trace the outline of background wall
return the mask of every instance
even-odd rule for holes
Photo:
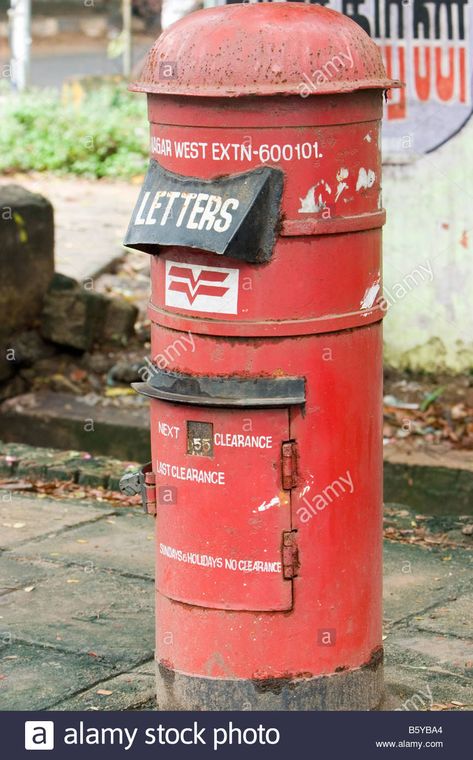
[[[444,369],[463,371],[473,368],[473,235],[472,231],[473,201],[473,123],[471,119],[458,134],[436,150],[402,165],[385,165],[383,179],[383,203],[389,213],[384,235],[384,283],[390,308],[385,321],[385,354],[387,363],[398,367],[429,370]]]

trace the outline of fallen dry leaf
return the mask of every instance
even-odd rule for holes
[[[87,379],[87,373],[85,370],[77,368],[71,371],[69,376],[72,381],[75,382],[80,382],[86,379]]]

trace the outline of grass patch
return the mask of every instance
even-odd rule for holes
[[[1,92],[0,119],[0,172],[7,173],[13,172],[44,171],[98,178],[104,177],[125,179],[144,173],[148,162],[148,126],[145,97],[128,92],[125,84],[108,84],[85,93],[79,104],[65,101],[58,92],[45,90],[32,90],[19,96]]]

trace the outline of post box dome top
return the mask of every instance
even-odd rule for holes
[[[150,51],[138,81],[130,85],[130,90],[160,94],[214,97],[229,97],[263,95],[309,95],[350,92],[362,89],[386,89],[400,85],[387,77],[378,47],[358,24],[342,14],[322,6],[286,3],[260,3],[227,5],[193,12],[174,24],[159,37]]]

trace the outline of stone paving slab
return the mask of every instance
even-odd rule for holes
[[[465,676],[439,664],[435,656],[432,656],[428,649],[423,653],[413,653],[410,649],[391,643],[388,638],[385,642],[386,655],[385,674],[386,690],[400,701],[400,709],[427,711],[434,705],[448,705],[450,710],[473,710],[473,679],[469,676]]]
[[[116,711],[136,709],[141,709],[145,706],[152,705],[155,700],[155,677],[154,668],[152,673],[144,673],[137,669],[118,675],[60,703],[55,709],[68,711],[112,710]]]
[[[473,594],[470,593],[453,599],[450,603],[438,606],[425,615],[416,619],[416,626],[421,630],[426,630],[460,638],[473,637]]]
[[[3,555],[0,561],[0,596],[22,588],[27,593],[31,593],[30,588],[47,578],[55,570],[48,563],[44,562],[32,564],[23,560]],[[0,617],[0,642],[1,640],[2,620]]]
[[[121,512],[90,524],[71,528],[66,533],[37,542],[23,544],[17,551],[18,556],[33,558],[51,558],[64,564],[76,563],[82,566],[90,565],[104,569],[111,569],[121,573],[154,578],[154,520],[138,510],[133,511],[126,509]]]
[[[153,583],[135,579],[131,580],[117,575],[97,570],[93,564],[85,563],[83,567],[65,568],[57,566],[54,574],[38,585],[32,593],[26,594],[22,591],[14,591],[0,598],[0,613],[3,617],[4,629],[11,633],[12,637],[26,642],[52,646],[82,654],[92,652],[113,662],[120,662],[125,668],[135,665],[153,657],[154,623],[153,616],[154,594]]]
[[[101,661],[97,658],[48,648],[42,648],[15,641],[10,645],[1,647],[0,652],[0,690],[0,710],[42,710],[93,684],[113,675],[114,669],[113,665]]]
[[[136,672],[146,674],[155,676],[156,668],[156,664],[154,659],[143,664],[137,668],[136,667]]]
[[[391,700],[397,700],[397,707],[389,706],[382,709],[422,710],[441,709],[434,705],[446,705],[449,710],[473,710],[473,616],[469,613],[467,600],[472,596],[465,593],[473,584],[473,555],[471,551],[449,547],[439,549],[387,541],[385,545],[384,587],[385,641],[385,672],[386,688]],[[464,613],[463,625],[457,602],[461,602]]]
[[[454,596],[467,584],[473,584],[473,553],[458,549],[431,549],[420,546],[387,541],[384,546],[384,616],[386,621],[392,624],[405,618],[420,613],[434,605],[448,601]],[[469,633],[473,635],[473,624],[471,624]]]
[[[394,646],[409,653],[414,657],[419,656],[425,658],[427,653],[430,661],[435,661],[439,671],[453,671],[459,676],[473,677],[473,639],[466,640],[456,639],[450,636],[418,632],[408,629],[403,629],[389,636],[389,646]]]
[[[0,491],[0,549],[4,549],[32,539],[53,534],[72,526],[93,521],[114,513],[113,509],[102,507],[86,506],[79,506],[71,502],[62,502],[45,499],[37,499],[23,496],[18,492],[8,492]]]

